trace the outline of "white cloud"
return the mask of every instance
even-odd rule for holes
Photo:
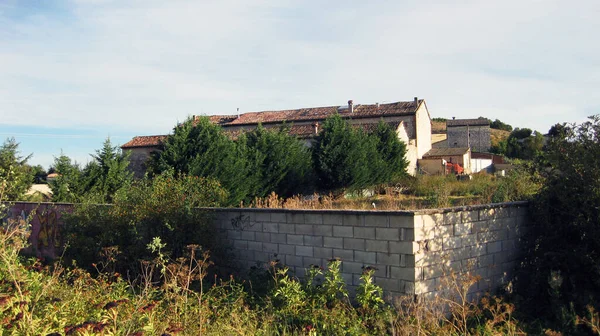
[[[433,116],[475,117],[480,115],[503,120],[518,126],[536,128],[543,132],[556,122],[578,120],[600,105],[600,95],[595,90],[600,82],[600,47],[594,42],[600,25],[595,18],[600,6],[596,1],[579,1],[577,6],[561,1],[455,1],[451,2],[427,1],[316,2],[308,1],[130,1],[76,0],[66,8],[11,17],[19,3],[0,8],[0,25],[9,28],[0,33],[0,116],[5,124],[97,127],[134,130],[141,134],[165,132],[187,115],[234,113],[237,107],[244,111],[342,104],[349,99],[362,102],[409,100],[414,96],[426,98]]]

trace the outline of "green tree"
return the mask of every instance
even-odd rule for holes
[[[313,160],[318,181],[318,188],[324,191],[331,191],[358,190],[371,185],[373,181],[371,168],[375,161],[373,156],[376,152],[376,142],[371,139],[360,129],[354,128],[337,114],[325,119],[322,131],[317,138],[313,151]]]
[[[509,132],[513,130],[513,127],[510,125],[503,122],[498,119],[493,120],[495,121],[488,120],[490,121],[490,128],[495,129],[497,129],[507,131]]]
[[[376,131],[371,135],[375,138],[377,150],[382,163],[377,174],[377,183],[384,183],[396,180],[401,177],[406,176],[406,170],[408,166],[408,161],[406,158],[406,144],[399,139],[396,131],[387,122],[386,124],[382,119],[378,124]]]
[[[282,196],[287,197],[306,192],[311,190],[312,180],[312,164],[310,152],[304,144],[296,138],[289,135],[289,129],[284,126],[276,130],[267,130],[260,123],[255,130],[246,134],[246,144],[248,148],[249,160],[257,170],[257,186],[254,197],[264,197],[273,191]]]
[[[14,201],[22,199],[33,183],[33,177],[31,174],[30,169],[27,165],[27,161],[31,158],[31,154],[25,157],[21,156],[18,147],[19,145],[14,138],[8,138],[0,148],[0,198],[9,201]]]
[[[59,175],[48,183],[52,191],[52,202],[58,202],[75,203],[80,201],[84,192],[84,188],[82,186],[82,172],[80,166],[63,153],[61,155],[54,158],[54,162],[50,169],[52,171]]]
[[[129,161],[129,153],[123,153],[120,148],[116,146],[112,146],[110,139],[108,137],[104,143],[102,149],[96,151],[96,155],[92,155],[94,161],[90,162],[85,168],[83,173],[84,177],[87,182],[87,192],[91,192],[99,196],[102,201],[108,203],[112,203],[113,196],[117,191],[131,182],[134,174],[128,169]]]
[[[151,174],[157,174],[172,169],[177,173],[188,174],[203,177],[211,177],[217,179],[229,193],[229,204],[239,204],[240,201],[247,200],[256,189],[256,173],[248,161],[248,150],[243,136],[237,143],[230,139],[224,134],[220,126],[211,123],[208,117],[202,117],[195,120],[189,118],[183,123],[174,128],[173,134],[169,135],[163,146],[162,151],[154,152],[149,167]]]
[[[546,145],[545,151],[537,161],[537,171],[545,178],[545,182],[533,208],[534,227],[530,242],[530,250],[526,252],[528,266],[520,276],[523,296],[529,298],[534,314],[538,317],[547,317],[559,322],[566,334],[573,334],[573,324],[574,313],[582,315],[586,313],[586,306],[591,304],[597,311],[600,307],[600,131],[600,116],[595,116],[583,124],[564,124],[555,128],[555,132]]]

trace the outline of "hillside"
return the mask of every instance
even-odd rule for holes
[[[495,129],[491,129],[491,135],[490,133],[491,141],[491,145],[494,146],[498,145],[499,141],[506,140],[510,134],[510,132],[508,131],[501,130]]]

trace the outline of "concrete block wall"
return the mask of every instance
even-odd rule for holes
[[[523,202],[417,211],[298,210],[278,209],[215,209],[215,223],[225,244],[230,246],[237,266],[243,270],[275,259],[286,265],[299,277],[303,277],[306,269],[313,265],[326,267],[329,259],[336,257],[342,259],[342,274],[351,292],[359,283],[359,278],[365,266],[376,267],[375,282],[391,295],[411,294],[428,295],[436,293],[448,280],[452,270],[456,272],[470,272],[482,278],[471,290],[473,295],[490,290],[507,283],[511,278],[513,269],[518,261],[521,238],[528,226],[527,204]]]
[[[512,280],[513,272],[519,261],[523,236],[527,231],[529,223],[526,203],[496,204],[454,209],[443,211],[434,210],[415,212],[415,242],[419,247],[415,254],[415,268],[416,276],[415,295],[433,294],[443,288],[447,288],[452,280],[452,274],[462,274],[466,272],[481,279],[469,291],[471,299],[486,292],[493,292],[498,288],[507,284]]]
[[[249,268],[257,264],[277,260],[286,265],[299,277],[303,277],[306,269],[313,265],[326,267],[330,259],[339,257],[342,261],[342,274],[350,291],[357,287],[364,266],[376,267],[375,281],[389,293],[395,295],[414,292],[415,280],[415,265],[414,254],[418,247],[414,240],[414,213],[406,211],[355,211],[333,210],[329,211],[272,209],[216,209],[215,222],[225,240],[232,248],[236,263],[242,268]]]

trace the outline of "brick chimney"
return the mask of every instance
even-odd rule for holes
[[[353,100],[348,100],[348,108],[350,113],[353,113],[353,107],[354,109]]]

